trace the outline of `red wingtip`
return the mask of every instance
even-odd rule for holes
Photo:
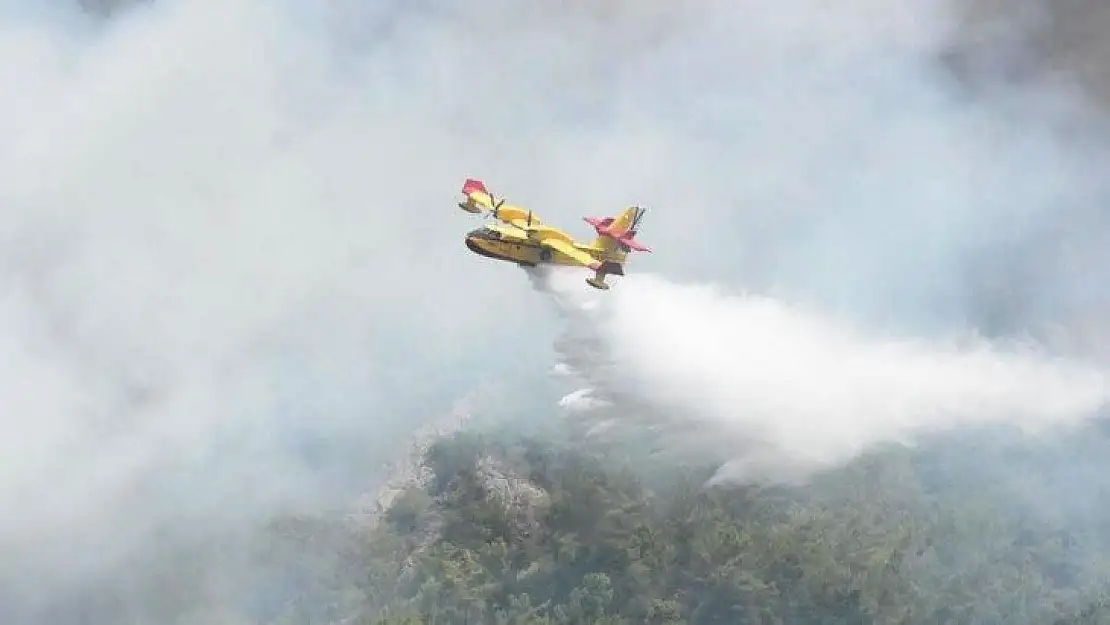
[[[624,237],[619,239],[622,243],[631,249],[637,251],[650,253],[651,249],[631,237]]]
[[[465,196],[475,192],[480,192],[488,194],[488,191],[482,181],[477,179],[467,178],[463,185],[461,191]]]
[[[598,234],[606,235],[610,235],[609,226],[613,221],[613,217],[583,217],[584,221],[585,221],[595,228]]]

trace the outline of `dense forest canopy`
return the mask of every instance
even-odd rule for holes
[[[1087,437],[1081,445],[1004,438],[946,439],[915,449],[894,446],[799,486],[706,485],[714,466],[674,465],[666,476],[644,479],[634,456],[612,448],[466,433],[438,443],[428,455],[435,478],[402,494],[377,526],[352,530],[317,519],[280,527],[291,558],[300,561],[301,591],[274,623],[845,623],[1110,623],[1110,612],[1101,608],[1110,580],[1110,510],[1090,503],[1102,498],[1110,481],[1097,477],[1076,489],[1071,481],[1084,476],[1058,473],[1062,454],[1094,462],[1110,448],[1105,438]],[[1012,472],[1017,455],[1029,473]],[[310,545],[330,536],[315,552]]]

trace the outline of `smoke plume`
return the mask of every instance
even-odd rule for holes
[[[763,296],[728,293],[709,285],[679,285],[650,274],[629,276],[608,293],[596,295],[575,276],[556,270],[535,280],[541,288],[555,295],[571,329],[558,345],[562,363],[592,385],[569,396],[565,403],[597,419],[655,425],[665,444],[691,445],[701,453],[715,450],[739,479],[802,478],[817,470],[837,467],[878,445],[891,442],[912,443],[919,437],[971,426],[1007,425],[1032,433],[1052,433],[1095,417],[1110,396],[1110,371],[1085,361],[1056,358],[1030,343],[994,344],[978,336],[942,341],[873,333],[831,316]]]

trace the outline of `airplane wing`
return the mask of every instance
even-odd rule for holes
[[[481,180],[467,179],[461,190],[466,200],[458,205],[461,209],[474,213],[488,212],[496,218],[506,223],[525,230],[530,226],[543,224],[542,220],[530,210],[505,202],[503,199],[497,202]]]
[[[461,191],[466,198],[465,202],[459,204],[460,208],[475,213],[492,210],[495,206],[492,195],[489,192],[482,181],[473,179],[467,179],[464,183]]]
[[[531,227],[544,225],[543,221],[532,211],[516,206],[507,204],[503,204],[494,213],[495,217],[505,222],[524,230],[527,230]]]
[[[597,269],[602,265],[599,261],[587,253],[575,247],[571,244],[564,240],[555,238],[547,238],[540,241],[541,245],[547,248],[560,253],[591,269]]]

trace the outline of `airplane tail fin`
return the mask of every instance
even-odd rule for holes
[[[651,252],[649,248],[641,243],[635,238],[645,213],[645,209],[635,206],[626,209],[615,217],[589,217],[583,218],[595,228],[597,235],[592,244],[596,248],[603,250],[603,261],[594,267],[595,275],[586,279],[587,283],[597,289],[608,290],[609,284],[604,280],[607,275],[624,276],[624,257],[630,251]]]
[[[635,237],[640,227],[646,210],[642,207],[632,206],[621,212],[618,216],[601,218],[595,217],[585,217],[584,220],[595,228],[597,236],[593,242],[593,246],[601,248],[610,253],[634,251],[651,252],[649,248],[638,241]]]

